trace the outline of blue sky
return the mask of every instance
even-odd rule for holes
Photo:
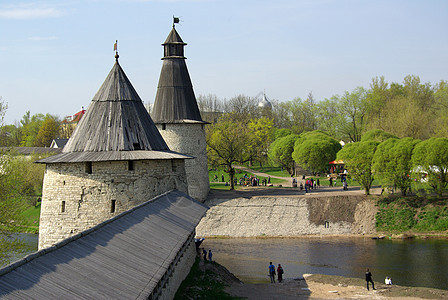
[[[180,17],[181,22],[176,28],[187,45],[185,53],[196,96],[209,94],[228,99],[239,94],[254,96],[264,90],[269,98],[287,102],[297,97],[305,99],[311,91],[317,101],[362,86],[368,88],[373,76],[384,76],[388,82],[401,82],[406,75],[418,75],[423,82],[437,83],[441,80],[448,80],[448,1],[424,0],[383,1],[351,0],[281,0],[275,1],[247,0],[100,0],[36,1],[1,0],[0,7],[0,95],[9,105],[4,122],[10,124],[19,120],[28,109],[33,113],[52,113],[62,117],[76,113],[82,106],[87,107],[114,64],[113,44],[117,39],[121,65],[144,102],[154,102],[162,62],[163,50],[161,45],[171,29],[173,15]]]

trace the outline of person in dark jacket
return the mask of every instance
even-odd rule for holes
[[[284,272],[282,267],[281,264],[278,264],[277,273],[278,278],[278,282],[281,283],[282,281],[282,276]]]
[[[369,282],[373,283],[372,284],[372,289],[375,290],[374,285],[374,283],[372,279],[372,274],[369,270],[367,267],[365,275],[366,280],[367,290],[369,290]]]

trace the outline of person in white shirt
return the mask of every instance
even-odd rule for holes
[[[385,284],[388,285],[392,285],[392,282],[390,277],[386,276],[385,280]]]

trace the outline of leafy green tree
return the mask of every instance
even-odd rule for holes
[[[447,185],[448,179],[448,138],[431,138],[421,142],[415,146],[412,157],[412,164],[416,170],[420,170],[427,175],[427,181],[430,187],[432,187],[440,197]]]
[[[435,130],[434,131],[435,137],[448,137],[448,82],[442,81],[436,86],[436,91],[434,96],[435,100],[434,109],[435,115],[434,122],[434,126]]]
[[[342,148],[339,142],[325,133],[317,131],[303,133],[298,140],[296,140],[292,157],[297,164],[305,168],[310,170],[314,173],[324,171],[328,168],[329,162],[335,159],[338,151]]]
[[[369,131],[368,131],[363,134],[361,140],[361,142],[368,141],[372,141],[370,140],[376,141],[381,143],[382,142],[386,141],[387,139],[394,138],[399,138],[394,135],[379,129],[374,129]]]
[[[289,134],[289,135],[276,139],[270,146],[268,153],[269,160],[275,164],[280,166],[288,170],[289,174],[294,174],[295,168],[294,169],[295,164],[291,154],[294,150],[295,141],[300,137],[295,134]]]
[[[335,96],[329,99],[325,99],[317,103],[316,115],[317,127],[318,129],[327,133],[334,138],[338,140],[343,140],[342,128],[347,128],[347,120],[343,115],[339,113],[339,98]]]
[[[364,142],[351,143],[347,144],[337,153],[337,160],[343,160],[346,168],[352,176],[361,186],[365,191],[366,195],[369,195],[372,182],[373,182],[374,178],[372,171],[372,163],[374,154],[379,143],[375,141],[368,141]]]
[[[23,246],[16,240],[12,240],[6,235],[10,231],[14,231],[14,227],[19,223],[20,217],[20,213],[23,207],[23,202],[18,197],[16,188],[17,184],[14,177],[10,175],[14,170],[12,163],[13,158],[6,153],[0,151],[0,231],[0,264],[4,264],[9,262],[8,255],[11,251],[15,251],[21,248]]]
[[[20,122],[22,126],[22,140],[20,146],[25,147],[30,147],[34,146],[36,137],[43,122],[45,118],[46,117],[42,114],[35,114],[31,116],[30,111],[27,111]]]
[[[340,129],[341,133],[351,141],[354,142],[359,142],[364,131],[366,127],[367,118],[366,117],[369,108],[367,96],[367,92],[363,87],[358,87],[350,93],[346,91],[339,101],[338,109],[339,113],[346,119],[343,125]]]
[[[274,135],[273,139],[274,141],[279,138],[284,137],[288,135],[293,134],[292,130],[287,128],[275,129],[274,127]]]
[[[43,122],[39,130],[35,140],[34,142],[34,146],[41,147],[49,147],[54,139],[58,137],[60,124],[55,118],[51,116],[47,116]]]
[[[396,139],[398,138],[391,138],[379,144],[373,158],[373,171],[375,176],[382,179],[386,186],[392,186],[401,190],[402,195],[406,195],[412,181],[411,175],[412,167],[412,154],[414,147],[421,141],[410,138]]]
[[[209,159],[213,165],[221,165],[225,167],[225,172],[229,173],[231,189],[234,190],[234,178],[235,170],[232,165],[235,162],[243,162],[248,144],[248,133],[246,124],[238,120],[233,113],[222,115],[218,122],[210,126],[207,133],[207,146]]]
[[[250,154],[249,162],[254,158],[261,164],[265,161],[267,157],[268,147],[272,141],[273,135],[273,120],[265,117],[260,118],[251,120],[248,125],[248,132],[249,138],[248,140],[249,144],[247,150]]]

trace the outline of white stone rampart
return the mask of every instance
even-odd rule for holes
[[[134,161],[130,166],[128,161],[93,162],[91,166],[91,174],[87,163],[67,163],[47,164],[44,178],[39,231],[39,249],[50,246],[59,241],[76,234],[131,208],[167,191],[174,189],[187,193],[187,184],[185,178],[184,160],[144,160],[142,161]]]
[[[211,207],[196,228],[197,236],[203,237],[210,236],[251,237],[263,236],[280,237],[291,237],[305,235],[329,235],[375,233],[375,217],[376,209],[374,200],[363,197],[349,196],[340,197],[336,196],[330,197],[276,196],[259,196],[250,198],[218,199],[207,200],[205,204]]]
[[[172,270],[168,276],[159,296],[154,298],[161,300],[169,300],[173,299],[178,289],[183,281],[189,273],[195,261],[196,255],[196,249],[194,241],[194,235],[193,235],[187,246],[181,254],[178,260]]]
[[[208,173],[208,165],[206,147],[205,128],[204,124],[178,123],[174,124],[157,124],[157,128],[170,149],[170,150],[196,157],[193,159],[187,159],[185,162],[185,166],[187,175],[188,189],[188,194],[192,197],[203,202],[206,198],[209,192],[210,188]]]

